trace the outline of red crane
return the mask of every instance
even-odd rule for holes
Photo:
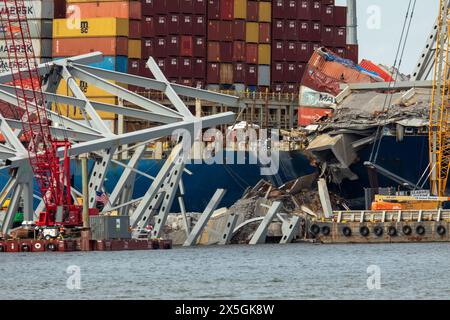
[[[41,77],[37,68],[37,63],[26,14],[24,0],[0,0],[4,7],[0,15],[0,20],[3,26],[3,35],[8,54],[9,63],[12,74],[12,84],[15,88],[19,110],[23,112],[22,119],[22,135],[26,138],[30,164],[42,196],[45,206],[45,211],[41,212],[37,224],[41,226],[82,226],[82,207],[73,204],[70,189],[70,159],[67,154],[71,144],[67,139],[59,140],[53,137],[51,131],[51,122],[48,116],[48,112],[44,95],[41,89]],[[61,164],[57,154],[57,150],[62,147],[66,150]]]

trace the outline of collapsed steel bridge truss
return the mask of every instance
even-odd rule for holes
[[[96,160],[89,179],[89,207],[96,207],[96,191],[103,191],[106,172],[112,162],[118,163],[125,168],[117,184],[110,194],[108,204],[103,208],[103,213],[116,210],[123,215],[129,214],[130,205],[136,202],[140,202],[129,218],[137,236],[153,218],[155,224],[152,233],[153,238],[160,236],[174,199],[178,196],[182,214],[186,214],[184,209],[182,175],[192,141],[185,137],[198,137],[202,129],[235,122],[235,113],[229,112],[198,118],[194,117],[182,100],[179,95],[213,102],[229,106],[239,106],[239,101],[237,97],[207,91],[170,83],[151,57],[146,64],[156,79],[153,79],[91,67],[90,64],[101,61],[103,57],[101,51],[54,61],[36,67],[44,79],[43,88],[53,135],[62,138],[66,137],[73,143],[70,152],[71,159],[88,153]],[[4,142],[0,144],[0,173],[8,175],[9,180],[0,193],[0,204],[10,200],[0,233],[7,234],[12,227],[14,217],[20,205],[24,213],[24,220],[31,221],[43,207],[43,202],[33,211],[33,198],[41,198],[33,192],[33,176],[26,149],[20,140],[22,125],[20,119],[7,118],[0,114],[0,132],[4,138]],[[144,153],[147,143],[166,136],[171,136],[177,131],[182,141],[175,147],[157,176],[150,177],[153,181],[143,198],[133,199],[132,195],[136,176],[144,173],[137,170],[137,165]],[[116,135],[99,115],[98,111],[103,111],[146,120],[159,125],[147,129]],[[78,85],[76,79],[86,82],[136,106],[135,108],[90,101]],[[123,88],[115,83],[121,83],[163,92],[172,105],[168,107]],[[5,84],[13,80],[11,73],[2,73],[0,77],[0,100],[19,109],[14,87]],[[52,110],[52,105],[57,103],[79,108],[85,120],[81,122],[71,119]],[[120,163],[114,160],[114,155],[120,153],[121,147],[133,145],[134,153],[127,163]],[[205,211],[205,215],[210,215],[211,208],[215,208],[223,195],[223,191],[218,190]],[[65,81],[72,96],[60,95],[56,93],[61,80]],[[74,188],[72,193],[74,200],[82,194]],[[197,238],[197,234],[189,234],[191,239]],[[57,156],[63,157],[63,149]],[[202,230],[191,230],[197,233]]]

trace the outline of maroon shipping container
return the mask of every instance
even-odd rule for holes
[[[206,20],[204,16],[202,16],[198,15],[194,17],[193,26],[193,34],[196,35],[201,36],[205,36],[206,34]]]
[[[178,58],[174,57],[172,57],[166,59],[165,69],[165,73],[166,77],[170,78],[173,77],[177,77],[179,74],[179,62]]]
[[[207,83],[212,84],[219,84],[220,80],[220,64],[218,63],[208,63],[207,70]]]
[[[248,43],[246,45],[246,63],[251,64],[257,64],[258,60],[258,44]]]
[[[297,19],[298,10],[297,5],[298,0],[285,0],[285,6],[284,4],[285,10],[285,18],[290,19]]]
[[[272,33],[274,41],[275,40],[281,40],[285,39],[286,36],[285,31],[285,25],[284,20],[275,20],[273,24]]]
[[[233,77],[233,82],[236,83],[245,83],[246,81],[245,77],[246,67],[244,63],[236,63],[234,64]]]
[[[308,40],[315,41],[319,41],[321,40],[322,26],[320,22],[314,21],[310,23],[311,30],[310,31],[310,39]]]
[[[285,78],[287,82],[293,82],[297,81],[297,63],[291,62],[287,62],[284,67]]]
[[[195,37],[193,44],[193,55],[196,57],[205,57],[206,55],[206,41],[204,37]]]
[[[181,36],[180,41],[180,56],[185,57],[191,57],[194,55],[193,52],[193,37],[191,36]]]
[[[156,41],[154,49],[154,53],[156,57],[165,57],[167,56],[166,45],[166,38],[162,37],[158,37],[160,38],[156,38]]]
[[[178,36],[168,36],[166,39],[166,55],[169,56],[178,56],[180,52],[180,37]]]
[[[315,51],[321,47],[321,43],[313,43],[312,45],[312,49],[313,53]]]
[[[270,23],[259,23],[259,43],[270,43],[271,37],[271,27]]]
[[[345,27],[347,24],[347,7],[343,7],[338,6],[334,7],[334,25],[336,26]]]
[[[278,19],[285,19],[284,0],[273,0],[272,5],[272,14],[273,18]]]
[[[304,40],[306,41],[311,40],[311,31],[310,22],[308,21],[299,21],[299,26],[298,39],[300,40]]]
[[[143,0],[141,1],[142,11],[142,15],[145,16],[150,16],[154,15],[155,11],[154,6],[154,0]]]
[[[322,29],[322,41],[321,41],[324,46],[334,46],[334,42],[335,28],[331,26],[324,26]]]
[[[129,20],[129,32],[128,37],[131,39],[141,39],[142,35],[141,28],[141,21],[139,20]]]
[[[304,63],[298,63],[297,66],[297,78],[298,83],[301,83],[302,78],[304,73],[305,72],[307,63],[306,62]]]
[[[208,40],[211,41],[219,41],[221,40],[220,29],[220,21],[209,21],[208,24]]]
[[[315,0],[317,1],[313,1],[312,6],[310,10],[311,14],[311,19],[314,20],[321,20],[322,14],[322,6],[321,1]]]
[[[194,9],[194,13],[196,14],[200,14],[202,15],[206,14],[207,3],[206,5],[207,0],[193,0]]]
[[[206,70],[205,65],[206,67],[206,62],[204,58],[196,58],[194,59],[193,74],[194,78],[199,79],[205,79],[206,74]]]
[[[180,12],[187,14],[193,14],[194,12],[194,7],[193,0],[180,0]]]
[[[182,33],[186,35],[192,35],[194,34],[193,29],[193,16],[189,15],[183,15],[181,18],[180,28],[181,32]]]
[[[154,56],[154,44],[153,39],[142,39],[142,59],[148,59],[148,57],[153,56]]]
[[[179,70],[179,75],[184,78],[192,78],[194,74],[193,73],[193,62],[192,58],[188,58],[184,57],[185,58],[179,58],[179,62],[178,66]]]
[[[346,51],[345,47],[336,47],[338,48],[334,48],[333,51],[341,57],[346,57]]]
[[[334,46],[339,47],[344,47],[346,44],[346,27],[335,27]]]
[[[144,17],[141,22],[142,36],[150,38],[155,36],[155,32],[154,19],[153,17]]]
[[[277,40],[272,42],[272,57],[274,61],[283,61],[285,58],[285,45],[284,41]]]
[[[312,45],[309,43],[304,42],[300,42],[297,46],[298,57],[298,61],[305,62],[309,61],[310,57],[311,59],[312,51]]]
[[[323,0],[321,1],[323,5],[334,5],[335,3],[335,1],[333,0]]]
[[[234,41],[233,46],[233,61],[245,61],[246,59],[246,43],[243,41]]]
[[[299,36],[299,21],[293,20],[289,20],[285,22],[285,28],[286,40],[298,40]]]
[[[207,53],[208,57],[208,62],[219,62],[220,60],[220,43],[218,42],[208,42],[208,46]]]
[[[220,18],[223,20],[231,20],[233,19],[234,5],[234,0],[221,0],[220,3]]]
[[[210,20],[216,20],[220,18],[220,1],[218,0],[208,0],[208,8],[207,6],[208,18]]]
[[[166,59],[164,58],[157,58],[156,60],[156,64],[157,63],[159,68],[160,68],[164,73],[166,69]],[[143,60],[141,60],[144,64],[145,66],[145,61]],[[150,70],[147,68],[146,68],[146,69]]]
[[[322,24],[327,25],[334,25],[334,6],[330,5],[326,6],[323,6],[322,9],[322,16],[321,18]]]
[[[237,20],[233,21],[233,38],[234,40],[245,41],[246,39],[246,24],[245,20]]]
[[[249,85],[257,85],[258,79],[258,69],[257,65],[247,65],[246,72],[246,84]]]
[[[285,60],[288,61],[298,61],[298,49],[297,42],[293,41],[288,41],[290,42],[286,42],[285,47]]]
[[[272,76],[272,82],[281,82],[285,79],[284,68],[284,63],[282,62],[274,62],[272,65],[272,69],[271,74],[272,72],[271,78]]]
[[[176,35],[180,34],[180,16],[176,14],[172,14],[168,16],[168,25],[167,30],[168,28],[168,33],[172,35]]]
[[[166,12],[171,13],[178,13],[180,9],[180,0],[166,0],[165,3],[166,8]]]
[[[166,14],[167,12],[166,4],[166,0],[153,0],[153,6],[154,14]]]
[[[345,58],[349,59],[356,63],[358,63],[359,57],[359,49],[358,45],[347,45],[346,47]]]
[[[66,18],[66,1],[64,0],[54,0],[54,18],[57,19],[61,18],[62,19]]]
[[[224,62],[228,63],[233,61],[233,42],[220,42],[220,62]]]
[[[140,75],[142,74],[141,67],[142,67],[139,59],[128,59],[127,64],[127,69],[129,74],[136,75]]]
[[[161,15],[156,17],[154,22],[155,28],[155,35],[160,36],[164,36],[168,34],[168,21],[167,16],[161,16]]]
[[[220,41],[232,41],[233,39],[233,22],[231,21],[220,21],[219,28],[220,37]]]
[[[248,1],[247,4],[247,21],[258,21],[259,4],[255,1]]]
[[[311,18],[311,4],[310,0],[302,0],[298,6],[297,11],[297,18],[301,20],[310,20]]]

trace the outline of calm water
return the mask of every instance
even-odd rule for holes
[[[154,251],[51,254],[0,254],[0,299],[105,299],[321,299],[450,299],[450,244],[352,245],[329,245],[293,244],[284,246],[277,245],[210,247]],[[381,269],[381,290],[371,290],[367,288],[367,269],[368,265],[378,265]],[[78,265],[81,271],[81,290],[69,290],[66,285],[69,275],[66,271],[69,265]]]

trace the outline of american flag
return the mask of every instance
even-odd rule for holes
[[[108,201],[108,197],[105,192],[96,191],[96,201],[102,203],[106,204]]]

